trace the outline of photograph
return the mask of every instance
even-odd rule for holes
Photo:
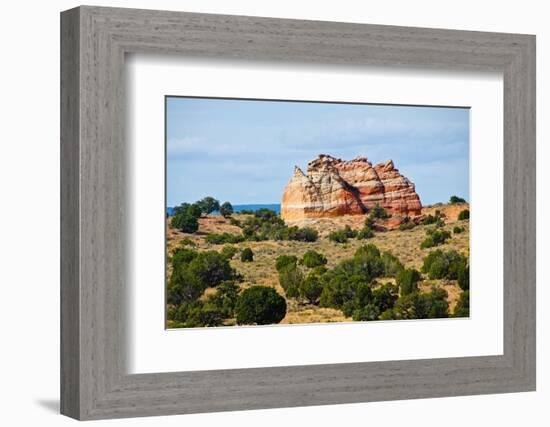
[[[342,322],[388,321],[445,318],[470,317],[470,108],[461,106],[400,105],[293,100],[219,98],[166,95],[165,100],[165,308],[167,329]]]

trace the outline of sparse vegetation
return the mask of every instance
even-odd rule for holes
[[[399,229],[400,231],[404,231],[411,230],[416,227],[416,224],[412,221],[408,221],[399,225]]]
[[[316,230],[307,227],[301,228],[294,226],[289,228],[276,212],[268,209],[263,208],[254,212],[254,216],[247,218],[240,223],[245,239],[251,241],[280,240],[293,240],[307,242],[313,242],[317,240],[319,234]]]
[[[426,232],[426,236],[425,240],[421,242],[420,247],[423,249],[441,245],[445,243],[449,239],[451,238],[451,234],[446,230],[434,229],[427,229]]]
[[[429,214],[424,217],[421,221],[422,225],[434,225],[437,227],[443,227],[445,224],[444,218],[445,218],[444,214],[442,214],[440,210],[436,210],[434,214],[434,215]]]
[[[237,319],[237,302],[246,290],[259,286],[271,289],[285,301],[285,315],[276,322],[291,323],[338,321],[372,321],[382,319],[405,319],[455,316],[460,318],[469,314],[468,222],[453,223],[462,207],[444,206],[430,209],[431,215],[424,215],[432,227],[418,226],[410,220],[394,231],[373,232],[375,219],[371,215],[352,217],[343,221],[304,222],[308,227],[288,226],[274,210],[262,209],[245,214],[241,212],[225,217],[220,213],[206,214],[195,204],[181,204],[168,219],[167,318],[169,327],[204,327],[241,324],[268,324]],[[191,236],[176,232],[172,222],[177,215],[194,215],[198,226]],[[445,250],[419,251],[419,244],[428,237],[444,246]],[[252,251],[252,262],[241,259],[245,249]],[[449,225],[445,227],[445,212],[450,216]]]
[[[343,228],[332,232],[328,235],[328,239],[336,243],[347,243],[348,239],[357,237],[357,232],[354,230],[348,225],[347,225]]]
[[[464,228],[459,226],[455,226],[453,229],[453,233],[456,234],[460,234],[460,233],[464,232],[465,229]]]

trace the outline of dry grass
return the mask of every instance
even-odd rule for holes
[[[420,242],[425,239],[426,226],[417,226],[411,230],[403,231],[397,230],[380,233],[376,233],[374,238],[367,240],[350,239],[347,244],[338,244],[330,241],[325,237],[329,232],[342,227],[347,224],[356,229],[361,228],[365,218],[361,216],[345,216],[336,218],[301,221],[300,226],[307,226],[317,229],[321,236],[316,242],[308,243],[293,241],[280,241],[244,242],[232,245],[240,249],[250,247],[254,253],[254,261],[242,263],[238,253],[230,263],[245,278],[240,287],[245,288],[255,284],[274,287],[283,296],[284,292],[279,284],[277,272],[275,268],[275,259],[281,254],[301,256],[308,250],[312,249],[324,254],[328,260],[328,268],[333,267],[346,258],[351,258],[358,248],[367,243],[373,243],[382,251],[390,251],[399,258],[406,267],[421,268],[423,258],[433,249],[420,249]],[[197,250],[221,250],[224,245],[205,243],[205,236],[209,233],[218,233],[227,232],[240,235],[241,229],[219,215],[210,215],[199,220],[199,231],[194,234],[185,234],[171,228],[168,223],[167,232],[167,248],[169,255],[181,244],[183,239],[189,239]],[[287,314],[281,323],[311,323],[349,321],[339,310],[299,304],[293,300],[289,300]],[[452,234],[452,238],[439,248],[446,250],[454,249],[469,257],[469,221],[456,221],[457,214],[462,210],[468,208],[468,205],[443,205],[426,209],[423,213],[434,213],[437,208],[447,216],[445,228],[451,232],[457,224],[466,230],[460,234]],[[432,286],[441,287],[447,290],[451,313],[462,291],[455,281],[441,280],[424,280],[419,287],[423,291],[429,291]],[[242,220],[247,216],[238,214],[233,217]],[[382,279],[382,282],[391,281]]]

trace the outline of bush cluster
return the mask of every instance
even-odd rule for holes
[[[414,292],[418,292],[418,283],[421,279],[420,273],[415,269],[402,269],[396,277],[396,282],[399,287],[401,291],[401,295],[406,295],[410,294]]]
[[[288,298],[297,298],[307,303],[341,310],[344,315],[358,321],[389,319],[440,318],[450,316],[446,290],[434,287],[427,294],[420,291],[418,285],[422,278],[421,272],[411,268],[405,268],[398,258],[389,252],[381,253],[375,245],[368,244],[359,248],[351,259],[344,260],[330,270],[321,261],[326,257],[312,251],[299,260],[296,256],[283,255],[276,258],[276,267],[279,274],[279,281]],[[463,289],[467,289],[467,258],[454,251],[445,252],[437,250],[425,257],[422,271],[433,279],[446,279],[457,280]],[[396,284],[379,284],[378,279],[382,277],[396,277]],[[464,313],[467,308],[467,300],[465,299],[454,313]],[[307,264],[302,260],[309,258],[317,260],[309,265],[313,267],[303,271]]]
[[[225,232],[223,233],[209,233],[205,238],[205,242],[213,244],[234,244],[239,243],[244,241],[245,239],[243,235],[238,235]]]
[[[175,305],[179,305],[184,302],[190,302],[199,298],[207,287],[215,287],[225,281],[236,280],[238,277],[236,271],[232,269],[227,258],[221,254],[215,251],[198,252],[187,248],[177,248],[172,257],[171,256],[172,272],[168,285],[167,294],[168,303]]]
[[[463,255],[454,250],[452,250],[445,252],[441,250],[435,250],[427,255],[423,261],[422,272],[428,274],[430,279],[442,279],[457,280],[460,287],[464,290],[469,290],[469,272],[468,259]]]
[[[347,243],[348,239],[357,237],[358,231],[354,230],[347,224],[345,227],[338,230],[332,232],[328,235],[328,239],[336,243]]]
[[[279,215],[273,210],[263,208],[253,212],[254,216],[247,218],[240,223],[240,227],[242,228],[244,237],[248,240],[256,241],[273,240],[292,240],[308,242],[313,242],[317,240],[318,234],[316,230],[308,227],[300,228],[296,226],[288,227]]]
[[[187,203],[183,203],[178,206],[174,207],[171,222],[171,226],[185,233],[193,233],[197,231],[199,227],[198,220],[202,214],[208,214],[215,211],[220,210],[220,205],[218,200],[210,196],[208,196],[192,204]],[[229,202],[225,202],[228,204],[231,206]]]
[[[170,221],[171,226],[183,232],[188,233],[193,233],[197,231],[199,227],[198,219],[201,214],[200,210],[195,205],[183,204],[178,207],[174,209],[174,214]]]
[[[437,227],[443,227],[445,224],[444,220],[445,216],[440,210],[435,210],[434,215],[429,214],[424,217],[421,222],[422,225],[434,225]]]
[[[179,327],[208,327],[222,325],[227,319],[236,318],[237,324],[256,324],[260,325],[280,322],[286,314],[286,300],[272,288],[261,286],[253,286],[239,293],[239,287],[236,282],[242,278],[229,266],[229,258],[235,255],[237,248],[230,246],[225,246],[220,253],[213,251],[199,252],[185,248],[178,248],[170,259],[172,266],[172,273],[168,284],[167,295],[168,308],[167,317]],[[205,296],[204,291],[208,288],[215,288],[215,292]],[[245,247],[242,254],[248,253]]]
[[[422,293],[415,291],[409,294],[400,296],[393,307],[383,312],[379,318],[382,320],[387,320],[438,318],[445,318],[449,316],[449,308],[447,300],[447,293],[444,289],[433,287],[431,291],[427,293]]]
[[[451,236],[449,232],[445,230],[435,229],[427,229],[426,232],[426,236],[425,240],[421,242],[420,247],[423,249],[441,245],[445,243]]]

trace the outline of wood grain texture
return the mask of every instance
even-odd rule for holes
[[[535,36],[356,24],[92,7],[82,7],[62,13],[62,92],[61,100],[62,132],[61,149],[62,171],[62,363],[61,394],[62,413],[78,419],[92,419],[299,406],[535,390]],[[128,375],[125,367],[126,353],[125,296],[129,274],[126,255],[129,236],[124,219],[127,207],[125,123],[124,55],[128,53],[172,54],[196,57],[290,62],[297,66],[308,63],[350,67],[380,65],[459,70],[501,71],[504,76],[504,213],[504,355],[496,356],[209,371]]]

